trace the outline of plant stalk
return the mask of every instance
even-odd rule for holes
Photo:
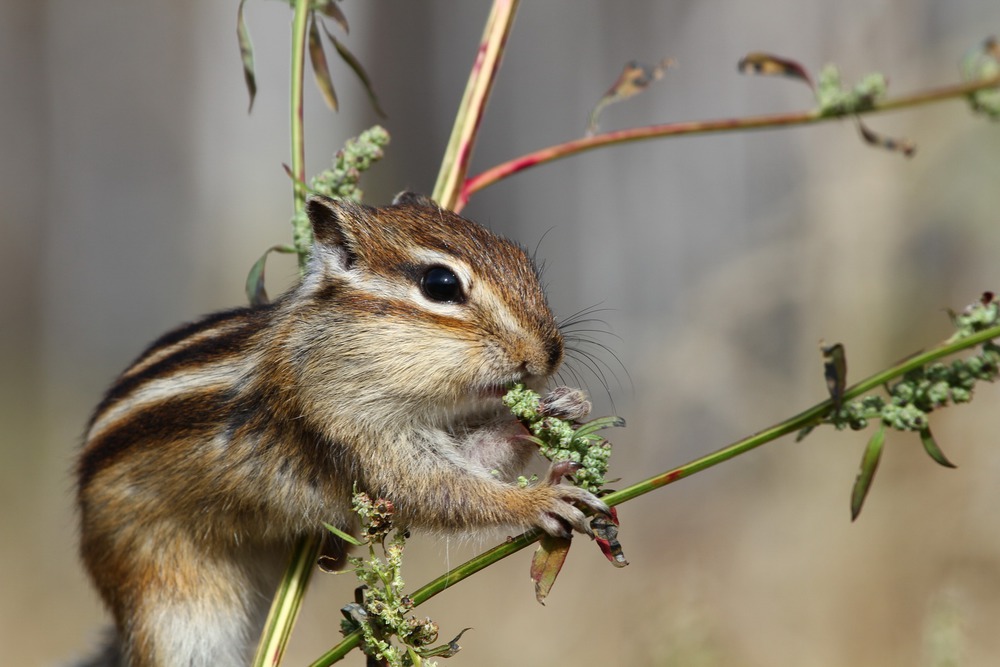
[[[823,122],[846,117],[842,115],[824,115],[818,108],[813,110],[699,121],[687,121],[652,125],[608,132],[581,138],[543,148],[495,166],[466,180],[462,187],[454,210],[458,212],[463,208],[472,194],[526,169],[598,148],[655,138],[775,128]],[[872,108],[851,115],[860,115],[897,110],[967,96],[975,92],[1000,86],[1000,76],[992,78],[940,87],[874,102]]]
[[[454,209],[458,200],[461,188],[467,174],[475,142],[489,96],[496,77],[520,0],[494,0],[484,31],[480,46],[461,101],[432,195],[432,199],[445,209]]]
[[[322,542],[319,536],[305,536],[297,542],[272,603],[254,658],[253,667],[275,667],[280,663],[296,620],[315,564],[319,555]],[[303,97],[303,81],[309,0],[295,0],[292,33],[292,58],[290,96],[291,154],[293,181],[293,206],[296,214],[304,212],[306,193],[304,186],[305,178]],[[308,253],[308,249],[297,247],[300,270],[304,267],[303,252]]]
[[[602,497],[609,506],[616,506],[657,489],[724,462],[783,436],[817,424],[833,409],[833,399],[827,399],[790,418],[710,454]],[[947,341],[927,351],[914,355],[847,388],[842,400],[846,402],[922,366],[996,338],[1000,338],[1000,324],[953,342]],[[542,535],[538,529],[532,529],[477,556],[438,577],[414,592],[411,596],[416,606],[477,572],[533,544]],[[336,646],[311,665],[311,667],[327,667],[343,657],[359,643],[361,632],[357,631],[348,635]]]

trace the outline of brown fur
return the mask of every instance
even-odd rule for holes
[[[570,526],[586,531],[583,515],[573,502],[604,510],[599,500],[577,488],[544,484],[522,489],[504,479],[521,469],[533,451],[498,405],[498,388],[517,380],[539,388],[561,363],[563,343],[533,266],[521,248],[418,197],[405,194],[395,206],[377,209],[315,197],[308,206],[317,244],[304,281],[270,306],[218,313],[160,338],[117,380],[93,415],[78,466],[82,558],[116,622],[120,656],[109,650],[103,664],[217,666],[245,664],[249,659],[288,547],[296,537],[319,530],[323,521],[351,529],[350,494],[353,486],[394,501],[400,522],[419,528],[458,531],[494,526],[536,526],[560,535]],[[437,303],[422,294],[419,281],[429,266],[449,266],[462,281],[462,303]]]

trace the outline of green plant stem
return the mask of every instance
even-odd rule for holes
[[[494,0],[484,31],[480,46],[465,89],[432,195],[432,199],[445,209],[453,209],[457,203],[462,184],[468,171],[472,153],[485,108],[496,77],[520,0]]]
[[[291,169],[293,176],[293,201],[294,211],[298,213],[304,210],[306,194],[304,185],[306,181],[304,143],[304,66],[309,0],[295,0],[292,34],[292,51],[290,105]]]
[[[271,606],[253,663],[254,667],[274,667],[280,663],[289,638],[295,623],[315,564],[319,555],[322,542],[319,536],[308,536],[300,539],[296,544]],[[296,214],[304,211],[306,192],[304,187],[305,177],[303,105],[303,80],[308,11],[309,0],[295,0],[292,34],[292,62],[290,96],[290,110],[293,186],[293,204]],[[303,258],[308,249],[296,247],[300,260],[300,271],[304,266]]]
[[[656,138],[774,128],[823,122],[844,117],[844,115],[825,115],[818,109],[812,110],[724,119],[659,124],[603,133],[550,146],[502,163],[466,180],[461,189],[454,210],[460,211],[475,192],[526,169],[598,148]],[[860,115],[897,110],[966,96],[978,91],[1000,86],[1000,76],[988,79],[945,86],[878,101],[869,109],[855,114]]]
[[[274,667],[280,663],[296,620],[316,562],[322,540],[314,536],[301,538],[295,547],[272,603],[252,665],[254,667]]]
[[[827,399],[786,420],[710,454],[607,495],[602,498],[610,507],[618,505],[689,476],[724,462],[783,436],[817,424],[833,409],[833,399]],[[929,350],[916,354],[847,388],[843,396],[844,403],[915,369],[1000,336],[1000,324],[956,341],[943,343]],[[532,529],[477,556],[438,577],[414,592],[411,596],[416,606],[490,565],[529,546],[539,539],[542,532]],[[343,657],[359,643],[361,634],[358,630],[348,635],[336,646],[311,665],[311,667],[327,667]]]

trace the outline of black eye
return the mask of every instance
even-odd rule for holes
[[[455,273],[449,268],[439,265],[428,268],[421,278],[420,286],[423,293],[427,298],[433,301],[447,303],[461,303],[465,301],[461,283]]]

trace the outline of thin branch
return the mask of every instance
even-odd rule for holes
[[[609,506],[618,505],[733,458],[781,437],[819,423],[833,408],[833,399],[827,399],[786,420],[710,454],[602,497]],[[848,401],[922,366],[996,338],[1000,338],[1000,324],[954,342],[947,341],[929,350],[910,357],[851,386],[844,392],[843,401]],[[438,577],[413,593],[411,597],[417,606],[479,571],[533,544],[542,535],[538,529],[532,529],[481,554]],[[361,634],[358,630],[348,635],[336,646],[314,663],[310,667],[327,667],[342,658],[359,643]]]
[[[254,667],[272,667],[279,664],[298,615],[322,542],[318,536],[305,536],[296,543],[288,565],[272,603],[253,663]],[[305,179],[303,107],[303,77],[309,0],[295,0],[292,34],[292,64],[290,94],[290,106],[293,188],[293,206],[297,214],[304,211],[306,195]],[[297,245],[300,269],[304,268],[304,250]],[[295,234],[296,241],[301,237]]]
[[[454,208],[467,173],[478,131],[489,96],[498,71],[520,0],[494,0],[484,31],[476,59],[469,77],[432,195],[433,200],[446,209]]]
[[[813,110],[703,121],[687,121],[646,126],[603,133],[550,146],[502,163],[466,180],[461,190],[455,210],[460,211],[472,195],[488,186],[529,168],[602,147],[656,138],[774,128],[822,122],[845,117],[846,114],[837,115],[823,114],[818,108]],[[860,115],[897,110],[950,99],[965,97],[976,92],[1000,86],[1000,76],[987,79],[945,86],[874,102],[872,108],[849,115]]]

